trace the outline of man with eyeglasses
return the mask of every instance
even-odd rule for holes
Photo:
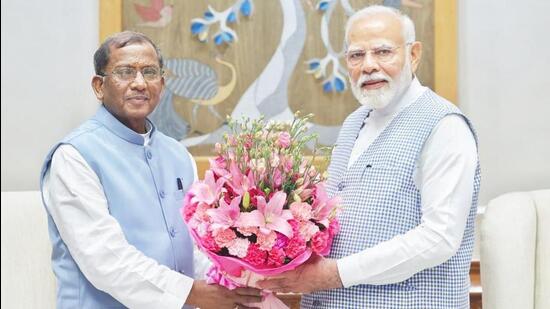
[[[238,288],[232,291],[217,285],[207,285],[204,280],[193,280],[193,246],[179,211],[186,191],[197,176],[195,163],[185,147],[175,140],[159,132],[147,118],[157,105],[164,86],[162,55],[153,42],[143,34],[132,32],[121,32],[107,39],[94,54],[94,61],[96,74],[92,79],[92,86],[96,96],[102,103],[95,115],[54,146],[45,161],[41,176],[41,189],[48,216],[50,237],[52,242],[52,266],[58,282],[57,308],[179,308],[193,306],[204,308],[232,308],[241,304],[261,301],[260,291],[252,288]]]
[[[345,120],[334,148],[329,169],[328,189],[331,196],[337,194],[342,197],[342,212],[339,217],[341,230],[334,240],[329,258],[314,257],[307,263],[293,271],[261,282],[260,287],[279,292],[294,292],[311,293],[302,297],[302,308],[469,308],[469,270],[474,242],[474,225],[480,181],[476,137],[468,119],[452,104],[420,84],[414,74],[420,62],[423,45],[415,40],[414,26],[410,18],[395,9],[381,6],[371,6],[357,12],[348,19],[345,32],[346,48],[346,59],[352,91],[361,106]]]

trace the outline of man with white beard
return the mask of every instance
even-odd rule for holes
[[[346,26],[346,58],[352,90],[361,106],[345,120],[332,155],[328,184],[329,194],[342,196],[342,212],[339,216],[341,229],[335,238],[330,255],[326,258],[315,256],[309,262],[290,272],[260,282],[261,287],[278,292],[294,292],[311,293],[302,297],[302,308],[469,308],[469,270],[474,241],[474,225],[480,181],[476,137],[468,119],[452,104],[420,84],[414,73],[419,66],[423,45],[415,39],[414,25],[410,19],[397,10],[381,6],[370,6],[352,15]]]

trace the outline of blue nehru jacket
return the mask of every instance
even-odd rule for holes
[[[367,109],[363,106],[349,116],[342,126],[332,157],[329,172],[328,192],[331,196],[337,194],[342,197],[344,209],[339,217],[341,228],[340,233],[335,237],[330,258],[341,258],[374,246],[412,229],[421,224],[421,195],[414,182],[414,170],[424,144],[440,120],[447,115],[456,114],[464,118],[475,136],[469,121],[455,106],[428,89],[423,95],[397,115],[363,154],[348,169],[348,161],[357,136],[368,113]],[[462,242],[456,254],[442,264],[419,272],[403,282],[384,285],[374,285],[364,284],[351,287],[322,291],[306,295],[302,299],[302,308],[367,308],[371,309],[400,308],[404,309],[431,308],[469,308],[469,270],[474,242],[474,225],[480,181],[479,163],[474,178],[474,187],[472,201]]]
[[[194,179],[191,157],[181,144],[158,131],[153,125],[148,146],[143,145],[143,137],[122,124],[102,106],[95,115],[54,146],[46,158],[41,172],[41,183],[50,164],[52,155],[60,144],[69,144],[75,147],[98,176],[108,202],[109,212],[119,223],[128,242],[149,257],[154,259],[159,263],[188,276],[193,277],[193,252],[192,243],[179,211],[182,205],[184,195]],[[79,269],[60,235],[50,214],[48,216],[50,238],[53,246],[52,257],[53,269],[58,282],[57,301],[58,308],[119,308],[124,306],[109,295],[95,288],[86,278]]]

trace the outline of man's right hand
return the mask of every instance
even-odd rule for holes
[[[254,288],[237,288],[233,290],[230,290],[222,286],[214,284],[212,285],[208,284],[203,280],[195,280],[189,295],[186,301],[187,305],[195,306],[202,309],[217,308],[228,308],[232,309],[236,307],[247,308],[246,304],[261,302],[262,301],[261,290]]]

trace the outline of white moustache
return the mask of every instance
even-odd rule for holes
[[[383,73],[379,72],[375,72],[377,73],[367,74],[362,74],[358,80],[356,84],[359,88],[360,87],[365,83],[375,80],[390,82],[392,81],[392,79]]]

